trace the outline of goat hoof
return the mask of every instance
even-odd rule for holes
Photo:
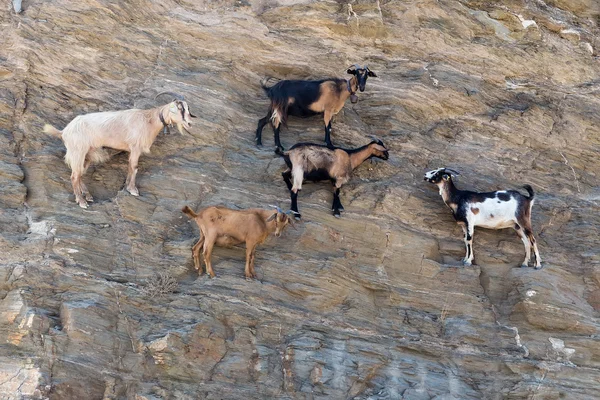
[[[463,260],[463,265],[467,267],[471,266],[472,264],[471,262],[467,260]]]
[[[94,202],[94,200],[92,196],[88,194],[88,195],[85,196],[85,200],[88,202]]]
[[[136,197],[140,196],[139,195],[139,192],[137,188],[129,189],[128,187],[127,191],[132,195]]]
[[[535,269],[538,270],[543,268],[543,265],[539,264],[541,265],[537,265],[536,264]]]
[[[333,214],[335,216],[333,217],[340,218],[341,218],[341,215],[339,210],[335,210]]]
[[[300,213],[296,213],[295,215],[294,213],[294,219],[297,221],[301,219],[301,215]]]
[[[87,209],[88,207],[87,203],[85,202],[80,202],[78,203],[81,208],[83,209]]]
[[[522,265],[521,263],[521,268],[528,268],[528,264],[524,263]]]

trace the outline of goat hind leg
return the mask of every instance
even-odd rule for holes
[[[325,133],[325,140],[327,147],[331,149],[334,147],[331,141],[331,125],[332,113],[328,111],[324,112]]]
[[[281,122],[277,119],[271,121],[271,125],[273,129],[274,133],[274,139],[276,147],[276,153],[278,149],[279,150],[283,151],[284,149],[280,141],[280,136]]]
[[[269,111],[265,117],[260,119],[258,122],[257,128],[255,136],[255,140],[257,145],[260,146],[262,145],[262,132],[264,127],[268,122],[271,116],[272,112],[269,108]]]
[[[75,196],[75,200],[79,205],[82,208],[86,209],[88,206],[87,202],[84,197],[82,187],[82,177],[80,173],[73,171],[71,175],[71,179],[73,190]]]
[[[528,238],[530,243],[533,248],[536,261],[535,262],[535,269],[540,269],[542,268],[541,259],[537,245],[536,239],[535,238],[531,230],[532,229],[526,229],[525,232]]]
[[[84,165],[84,173],[87,171],[92,162],[92,158],[93,159],[97,157],[95,155],[98,151],[94,149],[92,149],[87,153]],[[94,200],[86,185],[85,185],[82,180],[81,184],[82,192],[84,197],[87,202],[93,202]]]
[[[291,181],[292,175],[291,170],[287,169],[289,170],[283,172],[282,175],[283,178],[289,190],[291,191],[293,186]]]
[[[195,269],[197,270],[199,275],[202,275],[203,271],[202,270],[202,266],[200,256],[201,251],[204,245],[204,236],[201,236],[197,243],[193,246],[192,251],[193,258],[194,264]]]
[[[516,224],[514,228],[521,239],[524,245],[525,249],[525,258],[522,264],[521,263],[521,268],[527,268],[529,263],[531,254],[530,251],[530,245],[531,247],[529,240],[522,227],[518,224]]]

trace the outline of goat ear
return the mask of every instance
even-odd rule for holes
[[[446,174],[443,174],[443,179],[447,181],[448,179],[449,181],[450,175]]]
[[[370,70],[368,70],[368,76],[375,77],[377,77],[377,74],[374,72]]]
[[[273,220],[277,217],[278,213],[276,213],[272,215],[265,221],[269,222]]]
[[[352,68],[348,68],[350,69],[347,69],[347,73],[352,75],[356,75],[356,70]]]
[[[289,215],[286,215],[287,218],[289,223],[294,229],[294,230],[298,230],[297,229],[295,222],[295,218]]]

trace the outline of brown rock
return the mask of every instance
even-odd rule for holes
[[[9,399],[316,398],[396,399],[401,398],[594,398],[599,391],[598,348],[600,272],[598,152],[600,141],[597,87],[600,65],[580,43],[597,43],[593,4],[584,1],[524,2],[353,2],[348,3],[303,1],[93,2],[85,0],[69,4],[27,1],[18,15],[5,7],[0,13],[3,44],[0,48],[0,316],[0,397]],[[362,164],[340,194],[346,210],[340,220],[331,216],[331,184],[305,184],[300,200],[304,220],[280,238],[270,238],[256,253],[257,282],[243,279],[244,248],[216,249],[212,258],[219,278],[199,277],[192,267],[191,248],[198,236],[197,228],[181,215],[181,207],[223,204],[229,207],[289,206],[289,194],[282,180],[283,160],[273,155],[271,129],[265,128],[263,149],[253,145],[254,131],[268,104],[258,81],[267,75],[283,79],[342,76],[351,63],[367,64],[380,78],[370,78],[356,105],[349,102],[333,121],[333,142],[345,147],[359,147],[376,134],[390,147],[390,160]],[[140,158],[137,199],[122,190],[127,171],[127,154],[116,154],[105,164],[91,167],[83,178],[96,200],[87,211],[75,206],[61,140],[41,133],[44,122],[62,128],[79,113],[157,106],[154,95],[164,89],[184,94],[197,118],[190,134],[160,135],[149,153]],[[462,268],[463,234],[434,187],[422,181],[425,170],[443,166],[459,169],[458,188],[476,190],[517,189],[528,182],[536,189],[533,223],[545,270],[520,269],[524,247],[513,231],[475,230],[474,248],[477,266]],[[290,119],[281,136],[286,148],[299,141],[322,142],[322,118]],[[179,284],[155,296],[144,288],[159,271],[173,277]],[[583,33],[576,47],[559,33],[574,28]]]

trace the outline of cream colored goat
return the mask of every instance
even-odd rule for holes
[[[246,244],[246,254],[245,275],[247,279],[256,278],[254,262],[256,247],[264,242],[270,234],[274,233],[278,238],[288,224],[293,224],[294,220],[290,216],[291,211],[284,212],[278,207],[274,210],[256,209],[234,210],[223,207],[211,207],[205,208],[195,213],[190,207],[186,206],[181,211],[195,220],[200,230],[200,240],[193,246],[192,251],[195,269],[202,275],[202,267],[200,259],[200,250],[203,254],[207,273],[214,278],[215,274],[212,267],[211,258],[213,248],[215,244],[219,246],[229,246],[244,243]]]
[[[109,157],[104,147],[130,152],[128,173],[126,181],[126,188],[133,196],[139,196],[139,192],[135,184],[137,172],[138,160],[142,153],[149,153],[150,149],[161,129],[166,128],[170,125],[176,124],[180,133],[183,134],[183,129],[188,130],[191,126],[190,117],[196,117],[190,113],[186,102],[178,99],[162,106],[147,110],[135,109],[117,111],[93,113],[77,116],[61,131],[48,124],[44,125],[44,132],[62,138],[66,148],[65,161],[72,170],[71,180],[76,200],[80,207],[87,208],[88,202],[92,202],[93,198],[82,180],[82,176],[90,164],[104,162]]]

